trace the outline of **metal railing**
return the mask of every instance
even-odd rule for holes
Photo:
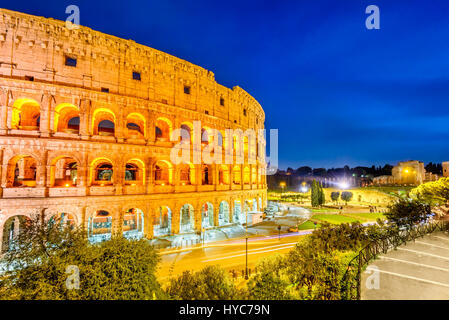
[[[359,252],[349,263],[346,271],[341,281],[341,299],[346,300],[360,300],[361,294],[361,275],[363,270],[373,260],[377,258],[379,254],[386,254],[389,250],[394,249],[401,245],[436,231],[449,231],[449,221],[438,221],[436,222],[431,222],[413,227],[408,229],[395,231],[371,242],[359,251]]]

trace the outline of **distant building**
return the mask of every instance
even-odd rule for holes
[[[449,177],[449,161],[445,162],[442,163],[443,171],[443,176],[445,177]]]
[[[392,175],[382,176],[376,177],[372,180],[374,185],[385,185],[389,184],[406,185],[418,185],[428,181],[435,181],[439,179],[439,175],[430,172],[426,172],[423,162],[415,160],[410,161],[400,162],[392,168]],[[449,166],[449,161],[446,164],[446,173]],[[444,169],[444,162],[443,167]]]

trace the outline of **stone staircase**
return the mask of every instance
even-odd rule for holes
[[[426,299],[449,299],[449,234],[442,232],[435,232],[401,246],[396,249],[391,251],[372,262],[362,274],[361,283],[361,300],[380,300],[415,299],[419,300]]]

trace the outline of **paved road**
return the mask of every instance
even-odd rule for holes
[[[219,265],[227,270],[243,270],[245,267],[246,251],[245,239],[234,239],[226,241],[216,242],[203,247],[191,248],[161,252],[162,259],[158,273],[158,276],[161,281],[167,280],[170,275],[176,275],[181,273],[186,270],[192,270],[197,271],[208,265]],[[253,269],[258,261],[263,257],[278,253],[284,254],[292,249],[302,236],[303,236],[311,231],[281,235],[280,241],[277,236],[253,237],[248,240],[248,266]]]
[[[449,236],[447,233],[437,232],[402,246],[384,255],[369,265],[366,272],[362,274],[362,289],[361,294],[363,299],[369,300],[374,299],[386,299],[390,300],[401,299],[449,299]],[[377,287],[376,285],[376,279],[377,275],[379,280]]]

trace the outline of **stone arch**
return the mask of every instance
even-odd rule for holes
[[[219,215],[218,219],[219,223],[219,226],[225,225],[229,223],[230,223],[230,210],[229,203],[226,201],[224,200],[220,202],[219,207]]]
[[[153,167],[154,177],[154,183],[158,185],[171,185],[173,182],[173,166],[171,162],[167,160],[158,160],[154,163]]]
[[[203,204],[201,210],[201,224],[202,228],[206,228],[213,227],[214,225],[214,210],[213,205],[209,202],[207,202]]]
[[[123,215],[122,232],[124,237],[128,239],[139,239],[143,237],[144,227],[144,213],[141,209],[137,208],[130,208],[125,211]]]
[[[112,214],[107,210],[102,209],[94,211],[93,215],[88,218],[88,238],[91,243],[95,243],[111,239],[112,231]]]
[[[93,112],[92,119],[92,133],[95,135],[114,136],[116,127],[116,118],[115,113],[111,110],[107,108],[98,108]]]
[[[62,132],[75,134],[79,134],[80,116],[80,111],[79,107],[69,103],[61,103],[55,107],[54,124],[54,130],[57,132]]]
[[[187,203],[182,206],[180,210],[180,233],[185,233],[194,232],[194,207],[190,204]]]
[[[38,174],[38,168],[39,164],[37,159],[33,155],[23,154],[21,155],[16,155],[10,158],[7,165],[7,187],[36,187]]]
[[[170,138],[173,126],[171,121],[167,118],[163,117],[159,117],[156,119],[155,126],[155,132],[156,140],[161,141],[170,141]]]
[[[153,220],[153,231],[154,237],[158,237],[167,236],[171,234],[172,226],[172,213],[171,209],[167,206],[161,206],[156,209],[156,211],[155,216]]]
[[[75,157],[71,155],[60,155],[53,158],[50,162],[49,183],[50,187],[68,187],[77,186],[78,182],[78,169],[80,165],[80,161]]]
[[[193,143],[193,125],[191,122],[185,121],[183,123],[182,121],[180,128],[182,129],[181,132],[181,141],[183,141]]]
[[[201,171],[202,179],[201,184],[204,185],[211,185],[214,183],[213,174],[213,167],[210,165],[203,164],[201,167],[202,170]]]
[[[239,165],[235,165],[233,168],[232,173],[233,184],[241,185],[241,167]]]
[[[90,169],[90,180],[92,185],[111,185],[115,182],[113,180],[114,176],[113,173],[115,169],[113,163],[110,159],[103,157],[98,157],[91,162]]]
[[[146,132],[147,122],[145,118],[142,114],[135,112],[134,113],[130,113],[126,118],[126,138],[142,139],[146,138]]]
[[[179,180],[182,185],[186,185],[195,184],[196,182],[195,167],[192,163],[188,162],[190,163],[182,163],[178,166],[179,168]]]
[[[218,176],[219,182],[219,184],[223,184],[227,185],[230,184],[230,173],[229,166],[224,164],[220,164],[218,168],[219,172]]]
[[[14,101],[12,112],[11,123],[11,129],[30,130],[39,130],[40,120],[40,104],[35,100],[27,98],[20,98]]]
[[[11,216],[4,222],[3,227],[3,235],[1,249],[2,247],[2,253],[9,251],[14,249],[14,243],[23,228],[23,224],[30,219],[27,215],[18,214]]]
[[[246,184],[250,184],[251,175],[250,174],[250,170],[249,166],[245,166],[243,169],[243,183]]]
[[[124,178],[125,184],[135,184],[144,185],[146,177],[145,176],[145,164],[141,159],[137,158],[132,158],[126,162],[125,167]]]
[[[245,219],[243,211],[242,201],[240,199],[236,199],[234,200],[234,204],[233,221],[236,223],[241,224],[245,223]]]

